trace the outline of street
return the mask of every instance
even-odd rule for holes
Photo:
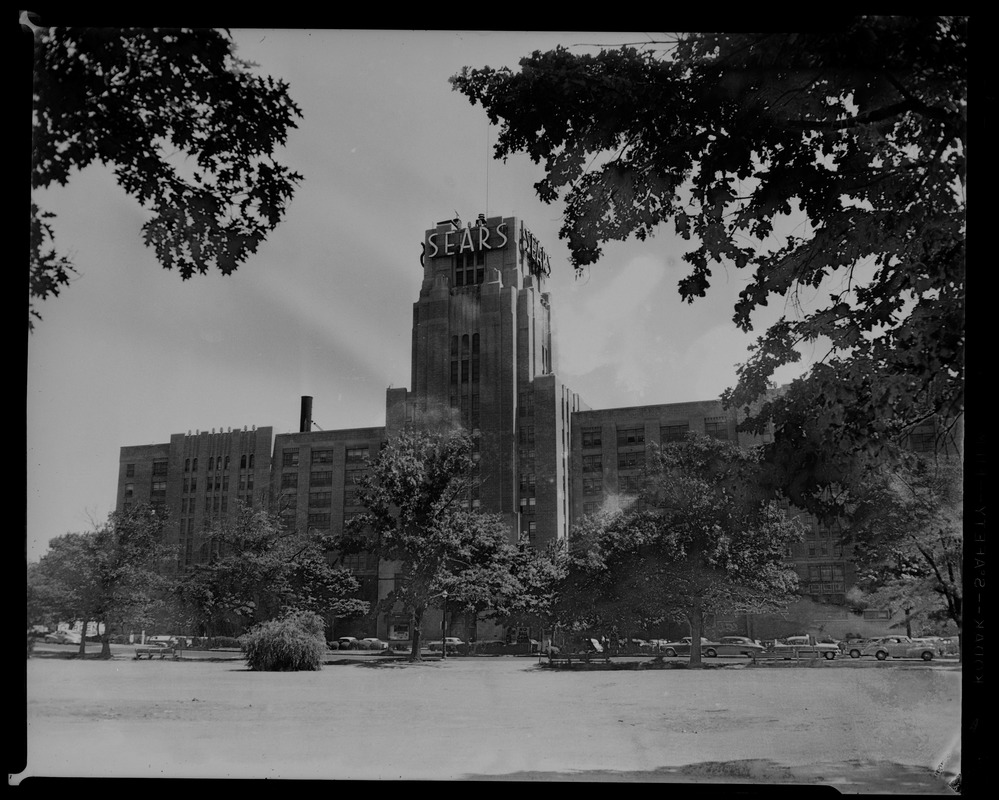
[[[421,664],[371,659],[328,665],[321,672],[253,673],[240,662],[136,661],[119,656],[110,661],[33,658],[27,662],[28,776],[362,779],[452,779],[710,781],[830,784],[845,792],[953,793],[946,783],[960,772],[961,672],[957,664],[893,668],[755,668],[734,660],[706,670],[574,671],[545,669],[535,659],[510,657],[436,660]]]

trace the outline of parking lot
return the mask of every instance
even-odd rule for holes
[[[960,669],[956,664],[839,659],[805,668],[752,667],[747,659],[719,658],[705,670],[576,671],[547,669],[534,657],[435,658],[419,665],[366,653],[331,653],[332,664],[312,673],[253,673],[236,656],[229,662],[189,660],[133,661],[124,650],[109,661],[46,657],[44,650],[27,662],[28,774],[60,776],[221,778],[614,780],[829,784],[848,792],[953,793],[947,784],[960,771]]]

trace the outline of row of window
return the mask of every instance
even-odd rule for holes
[[[619,428],[616,432],[616,443],[618,447],[641,445],[646,442],[644,426],[628,428]],[[729,440],[728,421],[726,417],[708,418],[704,420],[704,433],[718,439]],[[660,442],[684,441],[690,430],[689,423],[664,425],[660,427]],[[602,439],[603,429],[599,427],[582,428],[582,448],[589,448],[602,447]]]
[[[618,469],[640,469],[644,468],[646,460],[646,454],[642,451],[635,451],[631,452],[620,452],[617,457],[617,465]],[[582,473],[602,473],[603,467],[602,455],[587,455],[582,457]]]
[[[367,460],[369,449],[365,447],[351,447],[346,449],[345,456],[346,463],[362,463]],[[330,449],[318,450],[313,449],[311,453],[311,465],[334,464],[334,451]],[[286,449],[282,451],[282,467],[298,467],[300,463],[300,454],[298,448],[294,449]]]

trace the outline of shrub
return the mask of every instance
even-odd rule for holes
[[[329,650],[334,651],[339,649],[339,641],[331,641],[333,642],[328,642],[327,646]]]
[[[281,618],[261,623],[239,638],[249,669],[257,671],[314,671],[321,670],[326,650],[323,618],[312,612],[293,612]]]

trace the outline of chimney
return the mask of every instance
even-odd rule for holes
[[[312,421],[312,396],[301,396],[301,403],[300,432],[307,432],[311,431]]]

